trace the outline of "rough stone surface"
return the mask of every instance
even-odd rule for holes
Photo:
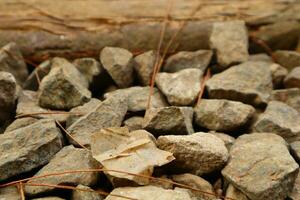
[[[19,118],[13,121],[5,130],[6,132],[13,131],[20,128],[23,128],[34,123],[38,121],[38,119],[30,117],[27,117],[23,118]]]
[[[119,89],[105,94],[104,97],[107,98],[117,95],[118,96],[123,96],[127,98],[128,102],[128,111],[135,112],[141,111],[145,111],[147,107],[150,90],[149,86],[145,87],[135,86],[136,87],[132,87],[124,89]],[[151,100],[150,107],[157,108],[168,106],[168,104],[165,99],[164,97],[157,88],[154,88],[153,93]]]
[[[176,72],[184,69],[191,68],[196,68],[202,70],[200,71],[205,71],[209,64],[211,60],[213,54],[211,50],[200,50],[196,51],[182,51],[175,54],[171,56],[166,60],[166,64],[163,67],[163,71],[168,72]]]
[[[0,199],[3,200],[21,200],[21,197],[18,189],[17,186],[10,186],[8,187],[0,188]]]
[[[137,74],[138,78],[140,83],[144,86],[150,85],[150,81],[153,74],[153,70],[155,65],[157,53],[155,51],[151,50],[139,55],[134,58],[135,63],[134,64],[134,69]],[[159,58],[160,60],[160,55]]]
[[[295,51],[281,50],[279,50],[274,52],[274,56],[276,59],[277,63],[284,67],[290,71],[294,68],[300,66],[300,53]]]
[[[284,80],[284,84],[286,88],[292,88],[297,87],[295,88],[300,88],[300,66],[298,67],[296,67],[292,70],[291,71],[286,77]]]
[[[290,144],[290,149],[293,156],[297,162],[300,162],[300,141],[296,141],[291,143]]]
[[[289,142],[292,142],[300,139],[300,113],[296,111],[296,110],[289,106],[284,103],[277,101],[270,101],[264,113],[260,115],[255,123],[253,128],[255,132],[266,132],[275,133],[281,136]]]
[[[210,79],[206,83],[206,87],[210,98],[221,99],[226,99],[238,101],[249,104],[257,106],[266,103],[269,97],[272,90],[272,81],[270,68],[269,63],[263,62],[257,62],[249,61],[239,65],[233,66],[226,70],[221,73],[215,75]]]
[[[225,197],[229,199],[240,200],[249,200],[249,198],[244,194],[236,188],[231,184],[229,184],[228,188],[227,188]]]
[[[99,194],[94,192],[82,191],[78,190],[74,190],[72,193],[72,195],[71,200],[102,200],[105,198],[103,197]],[[81,189],[93,191],[90,187],[82,185],[79,185],[75,188]]]
[[[139,116],[134,116],[130,118],[129,118],[124,121],[124,125],[131,131],[138,130],[143,128],[143,122],[144,118]]]
[[[23,128],[20,128],[0,135],[0,180],[4,180],[11,177],[18,175],[25,172],[28,172],[49,162],[49,161],[62,147],[62,136],[59,130],[56,126],[53,120],[41,120],[34,123]]]
[[[28,71],[22,55],[16,43],[11,42],[6,45],[0,49],[0,71],[5,71],[11,73],[15,78],[18,83],[18,84],[22,85],[23,83],[26,79],[28,75]]]
[[[60,58],[53,58],[51,62],[52,62],[51,69],[48,75],[44,77],[40,84],[39,93],[39,105],[45,108],[63,110],[68,110],[74,107],[81,105],[90,100],[91,96],[91,92],[87,89],[88,83],[83,77],[73,64],[69,63],[66,59]]]
[[[248,60],[248,36],[247,29],[245,25],[245,22],[241,21],[232,21],[228,22],[215,22],[213,25],[212,33],[210,37],[210,48],[216,51],[217,61],[223,68],[227,67],[230,65],[240,63]]]
[[[187,185],[193,188],[196,188],[203,192],[192,191],[191,189],[191,191],[195,196],[197,199],[202,200],[217,200],[214,190],[212,186],[209,182],[202,178],[198,176],[191,174],[186,173],[186,174],[173,175],[171,176],[172,180],[178,183],[182,184]]]
[[[160,136],[157,141],[158,148],[171,152],[177,158],[172,162],[175,168],[182,169],[188,172],[196,175],[200,175],[210,173],[221,169],[225,165],[228,158],[228,151],[223,141],[217,137],[209,133],[198,132],[191,135],[183,136],[176,136],[172,135],[164,136]]]
[[[225,144],[226,148],[227,146],[228,152],[234,143],[235,141],[235,138],[231,136],[224,133],[214,132],[216,131],[211,131],[208,133],[210,133],[215,136],[222,140]]]
[[[100,164],[95,160],[93,158],[90,151],[83,149],[75,148],[72,146],[66,146],[57,153],[50,162],[36,173],[35,176],[41,176],[46,174],[86,169],[95,169],[100,167]],[[80,184],[88,186],[91,186],[97,183],[99,177],[97,172],[90,172],[88,173],[82,172],[78,173],[72,173],[66,174],[59,176],[50,176],[31,180],[27,182],[30,184],[50,184],[57,185],[61,184],[74,185],[78,185]],[[38,186],[33,186],[25,185],[25,193],[30,196],[36,195],[54,190],[54,187]]]
[[[283,102],[297,110],[299,113],[300,111],[300,89],[296,88],[291,88],[289,89],[273,90],[271,95],[270,100],[280,101]]]
[[[105,200],[122,200],[125,198],[113,196],[114,195],[121,195],[127,197],[133,198],[133,199],[154,200],[160,199],[165,200],[193,200],[187,191],[180,190],[176,190],[164,189],[160,187],[152,186],[143,186],[141,187],[122,187],[114,189],[111,193]]]
[[[272,73],[272,78],[273,88],[281,88],[283,85],[283,81],[288,74],[288,73],[287,69],[278,64],[274,63],[270,65],[271,75]]]
[[[206,128],[210,130],[221,131],[229,132],[237,129],[248,123],[254,114],[255,110],[252,106],[248,105],[238,102],[226,100],[219,99],[213,100],[215,99],[202,99],[199,104],[195,107],[194,111],[195,115],[194,120],[196,124],[202,127]]]
[[[273,62],[272,58],[266,54],[264,53],[260,53],[256,54],[253,54],[249,55],[249,56],[248,60],[251,61],[260,61],[269,62]]]
[[[103,128],[112,127],[119,127],[121,124],[127,111],[127,99],[124,97],[112,97],[114,98],[109,98],[104,101],[97,106],[93,111],[83,116],[70,126],[67,130],[72,136],[76,140],[74,142],[72,138],[68,138],[71,143],[75,145],[78,145],[77,141],[82,145],[89,147],[91,142],[90,138],[93,133]]]
[[[193,127],[192,125],[193,113],[193,109],[189,107],[180,107],[170,106],[172,107],[154,108],[148,109],[145,114],[143,125],[143,128],[147,130],[153,134],[158,135],[174,134],[179,135],[191,134],[194,133]]]
[[[292,189],[295,180],[297,176],[299,167],[292,157],[289,153],[286,142],[278,135],[270,133],[253,133],[251,134],[247,134],[240,136],[230,150],[230,158],[228,163],[222,171],[223,176],[234,186],[245,194],[251,199],[260,200],[265,200],[284,199]]]
[[[168,101],[171,105],[178,106],[185,106],[192,105],[195,101],[201,89],[201,82],[203,73],[200,69],[196,69],[192,68],[193,69],[185,69],[175,73],[158,73],[156,77],[156,82],[157,86],[162,92],[166,97]]]
[[[16,81],[14,77],[11,73],[7,72],[4,72],[0,71],[0,111],[1,109],[0,116],[0,124],[1,124],[6,120],[12,117],[12,113],[14,112],[16,100],[18,95],[18,90]]]
[[[70,112],[76,114],[72,114],[68,115],[67,119],[66,120],[66,127],[68,127],[70,126],[76,121],[84,115],[88,114],[89,113],[95,109],[101,102],[99,99],[93,98],[90,101],[81,106],[76,107],[71,109]]]
[[[100,54],[100,60],[104,68],[109,74],[117,85],[121,88],[130,87],[128,86],[132,85],[133,79],[133,57],[132,53],[125,49],[120,48],[116,47],[104,47]]]
[[[293,199],[291,200],[296,200],[300,199],[300,173],[298,173],[298,175],[295,181],[295,182],[292,193],[289,195],[289,198]]]

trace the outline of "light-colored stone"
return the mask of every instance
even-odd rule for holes
[[[124,121],[124,125],[131,131],[138,130],[143,128],[143,122],[144,118],[139,116],[134,116],[130,118],[129,118]]]
[[[26,117],[24,118],[19,118],[15,120],[7,127],[6,126],[5,132],[13,131],[20,128],[23,128],[34,123],[38,121],[38,119],[30,117]]]
[[[284,86],[287,88],[300,88],[300,64],[299,67],[294,67],[296,68],[292,69],[290,73],[285,77],[284,82]]]
[[[297,110],[299,113],[300,111],[300,89],[298,88],[291,88],[289,89],[273,90],[271,95],[270,100],[279,101],[283,102]]]
[[[79,185],[75,188],[86,190],[90,190],[88,191],[74,190],[72,193],[72,195],[71,200],[102,200],[105,198],[103,197],[99,194],[95,192],[92,191],[95,191],[90,188],[90,187],[82,185]]]
[[[236,188],[231,184],[229,184],[228,188],[227,188],[225,197],[229,199],[240,200],[249,200],[249,198],[239,190]]]
[[[21,196],[19,191],[17,187],[18,186],[7,186],[9,187],[0,188],[0,200],[21,200]]]
[[[283,50],[278,50],[274,52],[274,57],[276,58],[276,62],[290,71],[294,68],[300,66],[300,53],[295,51]]]
[[[228,150],[228,152],[234,143],[235,141],[235,138],[231,136],[224,133],[217,132],[213,131],[208,132],[219,138],[224,142],[226,147],[227,147]]]

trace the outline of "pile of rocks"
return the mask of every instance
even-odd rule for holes
[[[27,177],[34,177],[23,184],[26,198],[31,199],[57,200],[62,199],[83,200],[120,200],[126,197],[130,199],[149,200],[159,199],[166,200],[215,200],[219,199],[250,200],[265,200],[300,199],[300,176],[298,176],[300,157],[300,53],[289,50],[279,50],[274,53],[275,61],[266,54],[248,54],[248,33],[244,22],[240,21],[214,23],[212,31],[209,50],[182,51],[168,57],[155,78],[155,88],[149,88],[157,56],[157,51],[149,51],[135,56],[128,50],[116,47],[106,47],[100,51],[99,60],[94,58],[79,58],[73,61],[57,57],[44,61],[30,73],[16,44],[10,43],[0,49],[0,123],[1,127],[0,142],[0,184]],[[0,200],[22,199],[16,186],[0,187]],[[77,190],[69,191],[58,189],[59,185],[74,186]],[[212,71],[212,77],[203,84],[207,70]],[[200,93],[205,95],[197,102]],[[155,180],[150,176],[161,177]],[[103,196],[106,191],[109,195]]]

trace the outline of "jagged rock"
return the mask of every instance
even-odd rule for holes
[[[210,37],[210,48],[216,51],[217,62],[224,68],[234,64],[240,63],[248,60],[248,34],[245,22],[241,21],[228,21],[226,22],[216,22],[213,24],[212,33]]]
[[[295,51],[282,50],[278,50],[274,52],[274,57],[276,58],[276,62],[290,71],[294,68],[300,66],[300,53]]]
[[[0,119],[0,124],[1,124],[6,120],[12,118],[14,112],[16,100],[18,96],[18,88],[16,81],[14,77],[11,73],[7,72],[0,71]]]
[[[95,109],[101,102],[99,99],[93,98],[90,101],[81,106],[76,107],[71,109],[70,112],[75,114],[71,114],[67,117],[66,122],[66,127],[68,127],[70,126],[80,118],[84,115],[88,114],[89,113]]]
[[[124,125],[131,131],[138,130],[143,128],[143,122],[144,118],[139,116],[134,116],[130,118],[129,118],[124,121]]]
[[[23,118],[19,118],[13,121],[5,130],[5,132],[13,131],[20,128],[23,128],[34,123],[38,121],[38,119],[30,117],[27,117]]]
[[[174,186],[171,179],[170,178],[169,179],[167,175],[163,175],[157,178],[160,178],[158,179],[154,179],[150,180],[150,181],[149,185],[160,187],[164,189],[173,189],[173,185]],[[162,181],[163,180],[165,181]]]
[[[80,58],[74,60],[73,63],[75,66],[81,73],[89,84],[90,84],[93,82],[94,78],[100,75],[104,70],[101,65],[96,59],[92,58]]]
[[[265,200],[284,199],[291,191],[295,180],[297,176],[299,167],[292,157],[289,153],[286,142],[278,135],[270,133],[253,133],[251,134],[247,134],[240,136],[230,150],[230,158],[228,163],[222,171],[223,176],[234,186],[241,191],[251,199],[260,200]]]
[[[125,127],[119,128],[110,128],[102,129],[101,131],[94,134],[91,146],[93,157],[101,163],[103,167],[107,169],[123,171],[131,173],[151,176],[155,166],[161,166],[170,162],[174,159],[171,153],[166,151],[160,150],[156,146],[154,137],[148,132],[144,130],[139,130],[131,132]],[[128,174],[107,171],[106,173],[110,176],[130,180],[142,185],[146,185],[150,182],[148,178],[141,177]]]
[[[93,191],[90,187],[82,185],[79,185],[75,188],[87,190],[91,191],[91,192],[78,190],[74,190],[72,193],[72,197],[71,200],[102,200],[105,198],[103,197],[99,194],[95,192],[92,192]]]
[[[143,186],[139,187],[122,187],[114,189],[110,194],[105,200],[124,200],[124,198],[115,196],[113,195],[119,195],[135,199],[152,200],[160,199],[163,200],[192,200],[192,199],[188,192],[183,190],[176,190],[164,189],[160,187],[152,186]]]
[[[272,90],[272,83],[270,67],[270,63],[262,62],[257,62],[249,61],[239,65],[233,66],[226,70],[221,73],[215,75],[210,79],[206,82],[206,87],[208,91],[209,98],[222,99],[226,99],[238,101],[256,106],[266,103]]]
[[[254,114],[256,110],[252,106],[248,105],[238,102],[226,100],[210,99],[202,99],[198,105],[194,109],[195,116],[194,119],[195,123],[200,126],[212,130],[219,131],[223,131],[227,132],[235,130],[247,124]]]
[[[116,47],[104,47],[100,54],[100,60],[104,68],[109,74],[116,84],[121,88],[125,88],[131,86],[133,81],[133,57],[132,53],[125,49]]]
[[[103,128],[112,127],[117,127],[121,126],[122,122],[127,111],[127,98],[119,96],[117,97],[113,97],[107,99],[101,103],[91,112],[83,116],[70,126],[67,130],[70,134],[76,141],[75,142],[72,138],[68,138],[71,143],[78,146],[78,141],[82,145],[89,147],[91,142],[90,140],[93,133]]]
[[[196,188],[203,192],[192,191],[191,189],[191,191],[197,199],[202,200],[217,200],[217,199],[216,195],[212,186],[209,182],[202,178],[198,176],[191,174],[185,173],[187,174],[173,175],[172,176],[172,180],[178,183],[186,185],[193,188]]]
[[[300,113],[296,111],[296,110],[284,103],[277,101],[270,101],[264,113],[260,115],[254,125],[253,130],[256,132],[266,132],[275,133],[283,137],[286,141],[291,142],[296,141],[300,139]]]
[[[231,184],[229,184],[228,188],[227,188],[225,197],[229,199],[244,200],[249,200],[249,198],[239,190],[236,188]]]
[[[235,141],[235,138],[229,135],[222,133],[212,131],[208,132],[215,136],[219,138],[224,142],[226,147],[227,147],[228,150],[228,152],[234,143]]]
[[[149,95],[150,93],[150,88],[149,86],[145,87],[135,86],[136,87],[132,87],[124,89],[119,89],[105,94],[104,97],[107,98],[117,95],[126,97],[128,100],[128,111],[135,112],[141,111],[145,111],[147,107]],[[151,100],[150,107],[157,108],[168,106],[168,105],[164,97],[159,91],[156,87],[153,90],[153,94],[151,98]]]
[[[54,197],[45,197],[30,199],[33,200],[66,200],[60,197],[56,197],[52,196]]]
[[[150,85],[151,77],[152,77],[155,64],[156,60],[157,53],[155,51],[151,50],[152,51],[148,51],[139,55],[134,58],[135,63],[134,64],[134,69],[136,72],[140,83],[144,86]],[[160,57],[160,55],[158,59],[159,61]]]
[[[192,105],[195,101],[201,89],[201,83],[203,72],[199,69],[191,68],[193,69],[185,69],[175,73],[158,73],[156,77],[156,82],[157,86],[162,92],[166,97],[168,101],[171,105],[178,106],[183,106]]]
[[[40,120],[36,122],[23,128],[17,129],[0,135],[0,180],[4,180],[11,177],[18,175],[25,172],[28,172],[49,162],[49,161],[62,147],[62,136],[59,130],[56,126],[53,120]]]
[[[16,43],[11,42],[4,46],[0,49],[0,71],[5,71],[11,73],[15,78],[18,83],[18,84],[22,85],[23,83],[26,79],[28,75],[28,71],[22,55]]]
[[[299,113],[300,111],[300,89],[296,88],[291,88],[289,89],[273,90],[271,95],[270,100],[280,101],[283,102],[297,110]]]
[[[300,66],[298,67],[296,67],[292,70],[291,71],[286,77],[284,80],[284,84],[286,88],[292,88],[297,87],[295,88],[300,88]]]
[[[158,108],[153,108],[149,109],[146,111],[143,123],[143,128],[147,130],[153,134],[158,135],[175,134],[179,135],[190,134],[194,133],[193,127],[192,125],[193,113],[193,109],[189,107],[179,107],[172,106],[168,107]]]
[[[100,164],[95,160],[93,158],[90,151],[83,149],[75,148],[72,146],[67,146],[62,149],[52,158],[50,162],[36,173],[34,177],[52,173],[57,173],[69,171],[80,170],[86,170],[100,168]],[[26,182],[29,184],[49,184],[56,185],[63,184],[72,185],[76,185],[83,184],[81,185],[91,186],[96,184],[99,177],[98,172],[80,172],[76,173],[67,173],[63,175],[57,176],[49,176],[37,179],[33,179]],[[51,187],[41,186],[34,186],[26,185],[24,190],[27,195],[32,196],[52,191],[56,188]]]
[[[159,148],[169,152],[173,153],[176,159],[172,163],[176,169],[180,169],[193,174],[198,175],[207,174],[221,169],[226,164],[228,157],[228,151],[223,141],[217,137],[209,133],[198,132],[191,135],[182,136],[184,135],[177,136],[173,135],[164,136],[160,136],[157,141],[157,144]]]
[[[0,188],[0,199],[3,200],[22,200],[21,197],[20,193],[17,187],[18,186],[6,186],[8,187]]]
[[[39,87],[39,81],[40,81],[50,72],[51,66],[51,60],[46,60],[40,64],[33,70],[24,83],[23,88],[27,90],[30,90],[37,91]]]
[[[292,192],[289,196],[290,199],[293,200],[299,200],[300,198],[300,173],[299,173],[295,181],[295,182]]]
[[[202,70],[200,71],[205,71],[211,60],[213,54],[211,50],[199,50],[197,51],[182,51],[175,54],[171,56],[166,60],[166,64],[163,67],[163,71],[168,72],[176,72],[184,69],[191,68],[196,68]]]
[[[39,105],[45,108],[63,110],[68,110],[72,108],[83,104],[89,101],[91,97],[91,92],[87,89],[88,83],[83,77],[73,64],[69,63],[66,59],[60,58],[53,58],[52,60],[51,69],[48,75],[44,77],[40,84],[39,93]]]
[[[31,115],[33,112],[35,118],[50,119],[58,120],[60,122],[65,122],[68,116],[67,114],[44,114],[47,113],[52,112],[54,113],[58,111],[56,110],[50,110],[43,108],[38,105],[38,93],[34,91],[27,90],[23,90],[20,94],[18,100],[18,102],[16,112],[17,115]],[[41,113],[39,114],[36,113]]]
[[[300,141],[297,141],[290,143],[290,148],[291,152],[294,157],[296,161],[300,162]]]

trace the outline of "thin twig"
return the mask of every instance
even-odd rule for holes
[[[60,115],[58,114],[65,115],[74,115],[79,116],[84,115],[87,113],[79,112],[72,112],[56,111],[47,111],[45,112],[37,112],[22,114],[16,115],[15,119],[16,118],[31,117],[31,116],[40,115]]]
[[[21,197],[21,200],[25,200],[25,196],[24,192],[23,183],[21,182],[17,184],[18,189]]]
[[[204,93],[205,85],[207,80],[211,77],[211,73],[209,68],[208,68],[206,73],[201,82],[200,91],[199,96],[198,94],[197,104],[195,105],[199,105],[199,104]]]
[[[265,52],[271,57],[274,62],[278,61],[277,60],[272,50],[265,41],[261,39],[256,37],[257,36],[251,35],[248,37],[255,43],[261,47],[262,47]]]

